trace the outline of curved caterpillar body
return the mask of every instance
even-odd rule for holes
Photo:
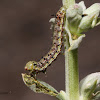
[[[41,72],[44,72],[49,65],[55,60],[61,51],[62,41],[62,35],[63,31],[64,19],[66,8],[62,7],[61,7],[59,11],[57,12],[55,22],[54,31],[53,40],[53,44],[50,50],[47,55],[44,56],[39,62],[31,61],[30,61],[26,64],[25,69],[28,70],[34,74]]]

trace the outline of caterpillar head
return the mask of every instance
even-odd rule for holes
[[[37,66],[37,62],[33,61],[30,61],[26,64],[25,69],[25,70],[34,71]]]

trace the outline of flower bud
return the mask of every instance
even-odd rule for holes
[[[79,25],[82,18],[83,9],[82,8],[79,4],[75,4],[75,5],[70,7],[70,8],[67,9],[66,13],[66,17],[68,21],[68,29],[70,30],[71,34],[75,34],[73,35],[77,34],[77,30]]]
[[[100,13],[100,3],[96,3],[91,6],[90,7],[86,9],[86,7],[83,1],[82,0],[79,4],[75,4],[69,7],[66,11],[66,19],[65,28],[67,35],[68,33],[69,38],[69,42],[70,46],[68,50],[68,51],[73,50],[79,47],[79,45],[81,42],[84,36],[85,38],[85,36],[86,35],[82,34],[81,33],[86,31],[100,24],[100,18],[98,17]]]
[[[100,11],[100,3],[96,3],[94,4],[85,10],[83,11],[83,15],[87,15],[83,17],[81,21],[78,29],[78,33],[80,33],[86,31],[91,28],[95,27],[97,23],[97,21]]]

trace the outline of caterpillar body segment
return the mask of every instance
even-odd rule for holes
[[[42,72],[46,70],[46,69],[57,57],[60,53],[61,52],[62,42],[62,36],[63,32],[64,20],[66,9],[65,7],[61,7],[59,11],[57,12],[55,21],[54,30],[53,38],[53,42],[52,46],[50,50],[39,62],[31,61],[28,62],[25,67],[26,70],[32,71],[33,74],[36,73]]]

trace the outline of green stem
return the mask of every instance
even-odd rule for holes
[[[67,7],[68,8],[70,6],[75,4],[75,0],[62,0],[63,5]]]
[[[69,45],[68,42],[69,41],[65,42],[65,48],[66,46],[65,51],[65,78],[66,90],[66,94],[68,98],[68,100],[79,100],[79,79],[78,64],[78,58],[77,53],[78,55],[78,50],[76,49],[68,52]]]

